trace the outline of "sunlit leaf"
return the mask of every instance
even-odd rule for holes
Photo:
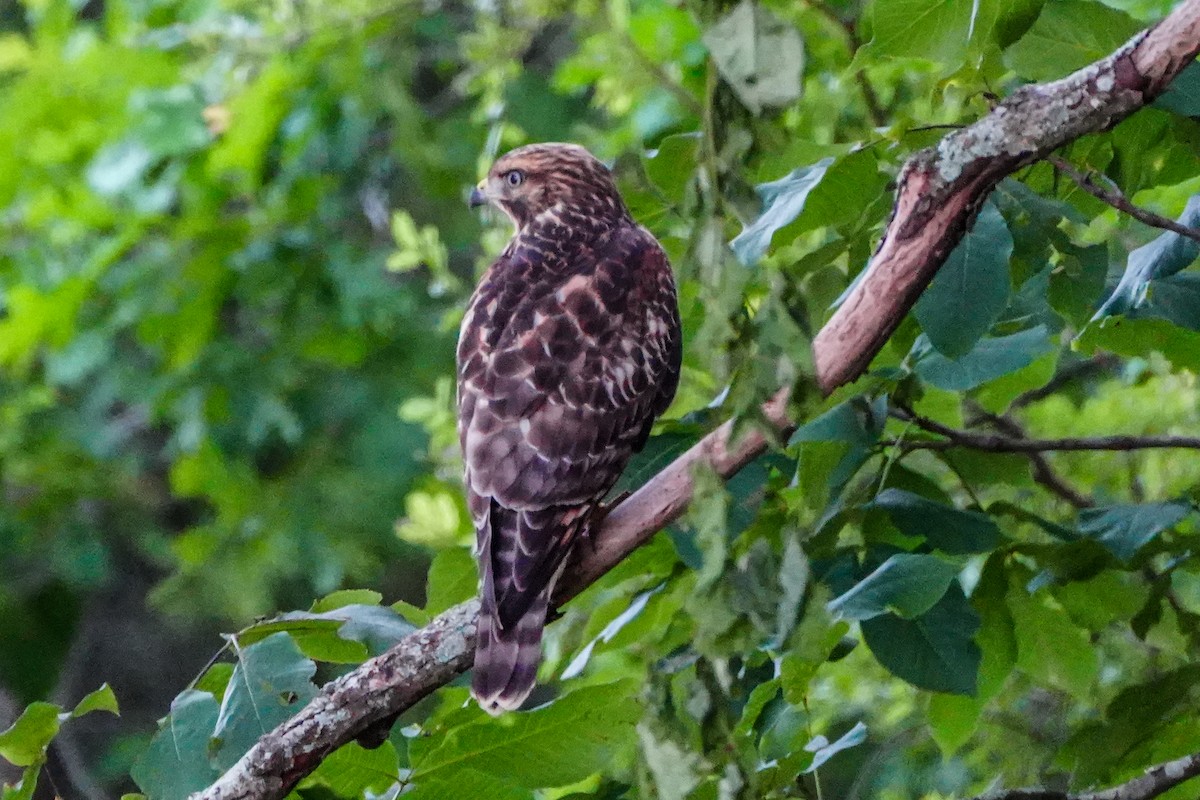
[[[868,620],[890,612],[908,620],[928,612],[943,596],[958,572],[958,567],[934,556],[915,554],[898,554],[890,557],[847,592],[829,602],[830,611],[853,620]]]
[[[118,701],[111,687],[106,683],[99,688],[90,693],[80,700],[69,714],[74,719],[95,711],[105,711],[119,716]]]
[[[1123,314],[1141,306],[1146,301],[1151,281],[1173,275],[1191,264],[1200,254],[1200,243],[1169,230],[1147,244],[1130,252],[1125,271],[1114,291],[1097,312],[1093,319],[1119,314]],[[1200,227],[1200,194],[1191,198],[1177,221],[1183,225],[1195,228]]]
[[[26,708],[11,726],[0,734],[0,756],[16,766],[26,767],[39,764],[44,760],[46,748],[58,732],[61,722],[60,717],[61,709],[55,705],[43,702],[35,702]]]
[[[806,773],[814,771],[823,765],[831,758],[840,752],[862,744],[866,739],[868,731],[867,726],[860,721],[855,723],[853,727],[831,744],[823,737],[817,737],[805,747],[813,753],[812,763],[804,770]]]
[[[630,684],[616,683],[579,689],[545,706],[528,712],[512,714],[494,720],[479,710],[473,721],[446,731],[434,740],[420,739],[412,741],[410,754],[414,783],[445,781],[462,770],[474,770],[504,776],[507,783],[529,789],[573,783],[602,768],[616,751],[632,744],[635,723],[642,713]]]
[[[1140,29],[1141,25],[1125,13],[1091,0],[1054,0],[1046,3],[1033,27],[1005,52],[1005,63],[1028,80],[1042,81],[1059,78],[1109,54]]]

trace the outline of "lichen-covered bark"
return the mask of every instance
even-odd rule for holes
[[[247,754],[218,781],[195,797],[228,800],[243,800],[284,797],[300,780],[314,770],[332,751],[352,740],[374,724],[396,715],[470,667],[474,653],[478,601],[472,600],[444,612],[427,625],[409,635],[384,654],[369,661],[326,686],[301,712],[263,737]]]
[[[1158,25],[1141,33],[1106,58],[1055,82],[1021,87],[980,121],[947,135],[937,146],[914,154],[901,172],[892,218],[865,275],[813,341],[817,380],[826,393],[862,374],[965,233],[988,194],[1002,178],[1085,134],[1107,129],[1157,97],[1200,50],[1200,0],[1186,0]]]

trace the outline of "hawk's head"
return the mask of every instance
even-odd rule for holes
[[[507,214],[519,231],[538,220],[540,215],[553,216],[557,222],[584,218],[596,222],[616,222],[629,217],[608,168],[581,146],[563,143],[544,143],[524,146],[508,152],[494,163],[485,179],[471,192],[469,204],[473,207],[491,202]]]

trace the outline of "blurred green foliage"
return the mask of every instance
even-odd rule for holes
[[[577,140],[611,163],[634,215],[663,241],[678,274],[687,350],[678,400],[627,480],[636,486],[717,422],[736,414],[752,425],[756,404],[782,384],[796,385],[800,431],[725,485],[704,473],[690,513],[569,605],[548,632],[538,710],[492,721],[451,685],[407,714],[381,749],[343,748],[298,788],[298,795],[541,798],[939,798],[1028,783],[1063,789],[1109,784],[1200,747],[1200,561],[1195,558],[1200,461],[1187,449],[1057,453],[1040,465],[1019,454],[922,446],[939,437],[891,414],[903,407],[945,426],[1041,437],[1192,433],[1200,429],[1200,303],[1193,243],[1128,220],[1039,163],[1004,182],[866,379],[822,401],[810,385],[809,339],[872,254],[890,210],[889,184],[906,158],[1025,82],[1056,78],[1106,53],[1171,7],[1169,0],[834,0],[794,3],[715,0],[528,0],[510,3],[192,0],[31,1],[0,6],[0,374],[0,694],[19,705],[52,698],[62,707],[106,679],[121,697],[124,724],[83,743],[59,739],[70,776],[95,775],[88,793],[138,788],[152,798],[183,798],[209,782],[329,678],[475,590],[453,415],[453,344],[466,293],[510,233],[496,218],[481,227],[462,200],[497,153],[532,140]],[[1157,106],[1064,149],[1064,157],[1113,181],[1137,203],[1194,225],[1200,184],[1200,70],[1192,66]],[[37,703],[0,740],[0,756],[29,771],[4,797],[28,797],[62,712]],[[209,669],[196,652],[218,650],[213,627],[238,631]],[[97,640],[112,642],[116,657],[92,663]]]

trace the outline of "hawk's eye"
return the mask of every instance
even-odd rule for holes
[[[504,177],[505,180],[510,187],[516,187],[522,185],[525,175],[519,170],[513,170],[506,173]]]

